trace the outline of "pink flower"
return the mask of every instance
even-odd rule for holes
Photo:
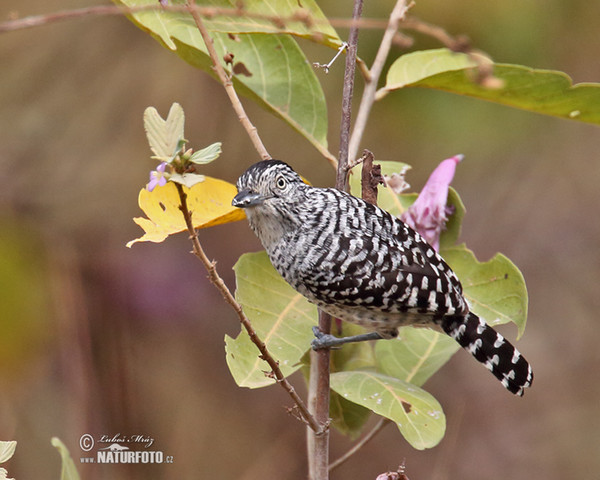
[[[463,159],[464,155],[457,155],[442,161],[432,173],[422,190],[417,199],[409,209],[401,215],[401,219],[419,233],[437,250],[439,250],[439,239],[441,232],[445,229],[445,225],[451,210],[447,205],[448,188],[454,176],[456,165]]]
[[[167,178],[165,173],[165,169],[168,162],[161,162],[158,166],[155,171],[150,171],[150,180],[146,187],[148,191],[152,192],[156,186],[164,186],[167,182]]]

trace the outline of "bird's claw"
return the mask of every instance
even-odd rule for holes
[[[311,343],[312,349],[316,351],[321,349],[332,348],[337,349],[341,348],[339,345],[339,338],[336,337],[330,334],[326,334],[320,331],[319,327],[315,326],[312,329],[315,336]]]

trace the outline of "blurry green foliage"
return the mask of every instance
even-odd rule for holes
[[[10,217],[1,217],[0,222],[0,256],[0,377],[12,379],[18,377],[37,357],[50,334],[49,315],[51,311],[49,285],[52,285],[47,268],[44,245],[35,235],[35,229]]]
[[[378,92],[379,98],[392,91],[407,87],[425,87],[468,96],[538,113],[600,125],[600,83],[585,83],[573,85],[570,77],[563,72],[548,70],[540,70],[518,65],[494,64],[488,58],[477,56],[483,65],[493,65],[493,75],[498,82],[495,86],[480,85],[475,80],[477,63],[466,54],[452,52],[448,48],[415,52],[401,56],[393,63],[388,72],[385,86]]]

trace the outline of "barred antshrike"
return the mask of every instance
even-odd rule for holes
[[[275,160],[267,160],[252,165],[237,181],[238,193],[233,200],[232,205],[245,209],[250,225],[262,243],[273,265],[288,283],[311,302],[334,317],[366,327],[374,331],[358,336],[339,338],[321,333],[316,327],[313,348],[323,348],[353,341],[395,338],[401,326],[416,325],[440,328],[489,369],[510,392],[521,396],[534,379],[531,367],[519,351],[481,319],[471,312],[463,295],[460,281],[440,255],[416,232],[400,220],[380,208],[336,189],[308,186],[288,164]]]

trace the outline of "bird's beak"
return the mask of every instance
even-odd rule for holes
[[[244,189],[237,194],[232,201],[232,206],[240,208],[245,208],[260,205],[267,199],[258,193],[257,193],[247,189]]]

